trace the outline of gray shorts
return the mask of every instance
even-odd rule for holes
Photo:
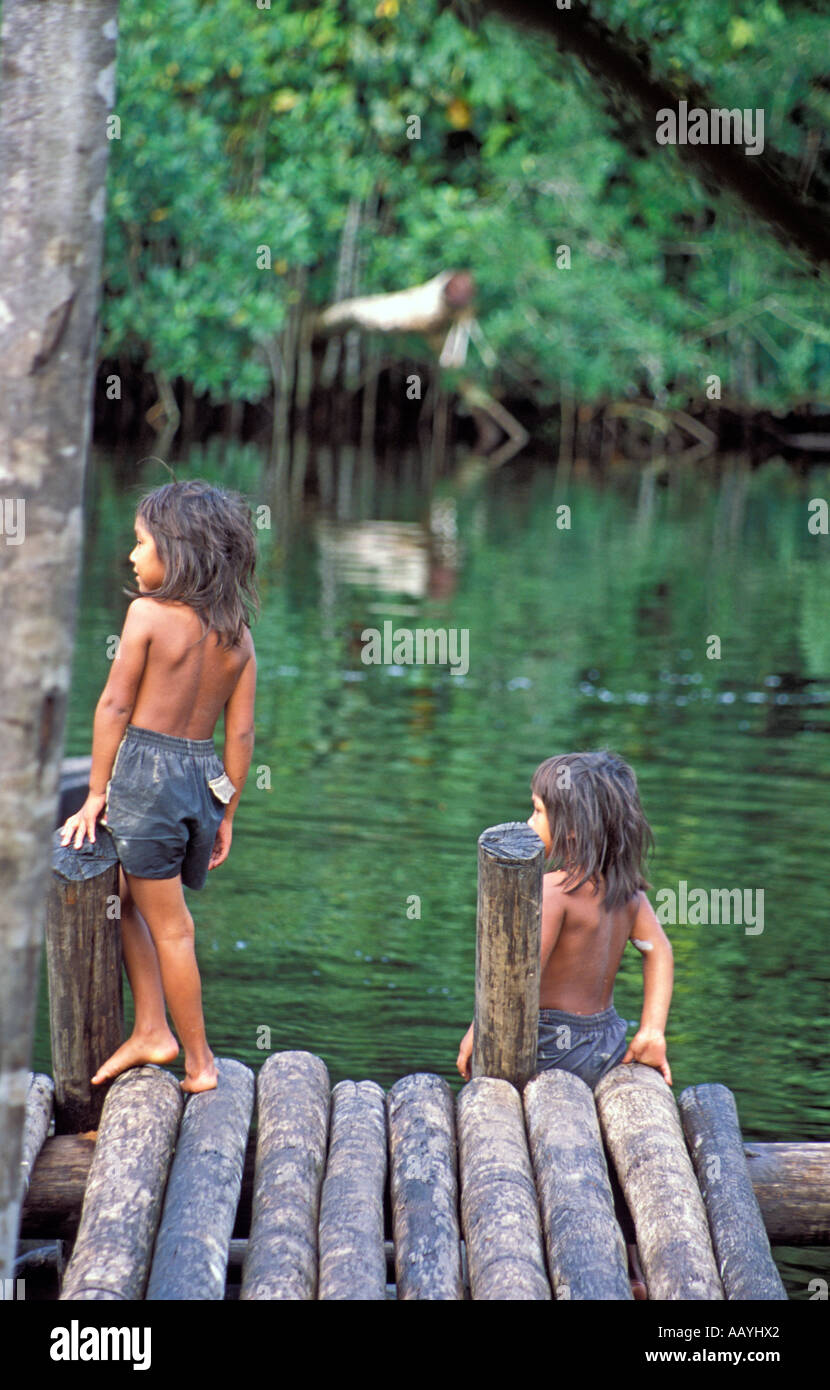
[[[537,1058],[537,1071],[558,1067],[574,1073],[582,1078],[593,1089],[605,1073],[619,1063],[627,1048],[625,1037],[627,1025],[613,1006],[592,1015],[578,1015],[555,1009],[540,1009]]]
[[[171,879],[181,874],[183,885],[194,890],[203,888],[218,828],[235,790],[210,739],[194,740],[164,734],[128,724],[118,749],[107,790],[103,823],[111,832],[120,862],[126,873],[149,879]]]

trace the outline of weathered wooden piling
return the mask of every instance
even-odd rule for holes
[[[327,1147],[331,1084],[326,1066],[320,1059],[305,1051],[287,1051],[270,1055],[257,1077],[257,1150],[251,1227],[243,1274],[240,1299],[307,1300],[316,1298],[318,1279],[318,1222],[320,1193]]]
[[[253,1071],[233,1059],[217,1059],[218,1088],[191,1095],[186,1102],[174,1158],[169,1176],[145,1299],[149,1300],[222,1300],[224,1296],[228,1254],[240,1190],[255,1087]]]
[[[453,1095],[445,1081],[434,1074],[416,1073],[402,1077],[387,1093],[390,1165],[390,1184],[394,1238],[397,1299],[402,1300],[442,1301],[463,1299],[463,1290],[458,1217],[457,1164]]]
[[[542,1072],[525,1086],[523,1099],[552,1285],[556,1299],[585,1300],[631,1300],[626,1247],[616,1219],[613,1198],[592,1091],[581,1078],[564,1070],[553,1069]]]
[[[680,1097],[678,1106],[685,1135],[706,1210],[715,1254],[727,1300],[786,1300],[787,1296],[773,1259],[759,1206],[749,1177],[734,1098],[727,1088],[717,1083],[688,1087]]]
[[[114,1080],[106,1099],[85,1194],[78,1234],[60,1295],[61,1300],[134,1300],[143,1298],[169,1169],[182,1111],[183,1093],[175,1076],[157,1066],[147,1065],[124,1072]]]
[[[47,1136],[52,1116],[54,1101],[54,1082],[50,1076],[42,1074],[30,1074],[26,1100],[21,1167],[21,1197],[24,1198],[28,1190],[33,1168]]]
[[[383,1089],[372,1081],[341,1081],[332,1091],[329,1149],[321,1194],[319,1228],[319,1300],[386,1300],[386,1258],[384,1244],[384,1193],[387,1165],[386,1107]]]
[[[474,1040],[471,1075],[508,1079],[520,1092],[535,1070],[538,1036],[540,964],[540,938],[544,844],[524,822],[502,824],[484,831],[478,840],[478,883]]]
[[[710,1237],[706,1213],[686,1146],[676,1105],[669,1087],[656,1069],[636,1062],[614,1067],[600,1081],[593,1092],[602,1130],[635,1225],[638,1249],[651,1300],[722,1300],[724,1296]]]
[[[57,831],[53,841],[53,871],[47,907],[46,937],[51,1043],[55,1088],[55,1129],[57,1134],[97,1130],[108,1086],[93,1086],[90,1078],[123,1041],[123,1006],[121,964],[120,904],[117,860],[109,831],[98,825],[95,843],[88,841],[79,849],[60,845]]]
[[[467,1084],[457,1097],[457,1125],[462,1227],[465,1240],[472,1299],[486,1301],[549,1301],[552,1297],[546,1270],[536,1190],[527,1142],[521,1098],[515,1088],[503,1079],[480,1077]]]

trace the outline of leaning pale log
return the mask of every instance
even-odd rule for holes
[[[384,1246],[384,1192],[387,1164],[386,1109],[383,1088],[371,1081],[343,1081],[333,1089],[329,1150],[321,1196],[319,1230],[319,1300],[386,1300],[386,1260]]]
[[[830,1245],[830,1142],[777,1143],[749,1142],[744,1147],[750,1178],[761,1209],[765,1228],[771,1244],[803,1245]]]
[[[318,1279],[318,1227],[319,1199],[327,1146],[331,1087],[327,1069],[320,1059],[305,1051],[287,1051],[270,1056],[257,1075],[257,1150],[251,1225],[240,1298],[250,1300],[310,1300],[316,1298]]]
[[[630,1300],[632,1296],[627,1270],[627,1251],[615,1215],[614,1203],[592,1091],[581,1078],[564,1070],[552,1069],[543,1072],[529,1082],[524,1091],[524,1105],[550,1271],[555,1298],[575,1300]]]
[[[397,1296],[399,1300],[442,1301],[463,1299],[457,1192],[457,1162],[453,1096],[447,1083],[435,1074],[417,1073],[402,1077],[387,1093],[390,1163],[390,1183],[395,1254]]]
[[[521,1091],[535,1071],[538,1034],[541,911],[544,846],[538,835],[523,822],[501,824],[484,831],[478,840],[478,887],[474,1038],[471,1072],[474,1078],[482,1075],[506,1079]]]
[[[21,1192],[24,1199],[29,1187],[32,1169],[45,1141],[52,1116],[54,1097],[54,1083],[49,1075],[39,1074],[31,1074],[26,1101],[23,1141],[23,1155],[21,1163]]]
[[[431,333],[446,327],[454,317],[469,306],[474,296],[474,284],[469,272],[443,271],[427,282],[404,290],[345,299],[331,305],[314,318],[312,327],[315,334],[342,332],[353,328],[384,333],[398,332]]]
[[[772,1256],[760,1209],[749,1177],[734,1096],[721,1084],[704,1084],[687,1088],[681,1095],[678,1103],[683,1128],[708,1217],[713,1247],[727,1300],[787,1300],[787,1295]]]
[[[110,832],[102,825],[96,826],[96,841],[86,840],[81,848],[61,844],[60,831],[54,831],[52,849],[52,878],[47,907],[46,936],[51,1044],[55,1084],[55,1133],[81,1132],[97,1129],[108,1086],[93,1086],[90,1078],[123,1041],[123,1018],[119,881],[117,856]]]
[[[489,1301],[550,1301],[551,1293],[546,1271],[535,1183],[528,1150],[521,1098],[513,1086],[503,1079],[480,1077],[465,1085],[457,1099],[458,1148],[462,1227],[465,1239],[472,1300]]]
[[[638,1249],[651,1300],[722,1300],[724,1296],[711,1243],[706,1213],[684,1139],[677,1108],[669,1086],[656,1069],[636,1062],[616,1066],[602,1078],[593,1092],[601,1126],[635,1225]]]
[[[224,1296],[228,1253],[240,1190],[247,1140],[254,1100],[254,1074],[248,1067],[233,1059],[217,1059],[218,1085],[215,1089],[191,1095],[187,1101],[168,1182],[147,1291],[146,1300],[222,1300]]]
[[[144,1296],[165,1186],[182,1113],[183,1093],[175,1077],[159,1067],[147,1065],[122,1073],[112,1084],[104,1106],[78,1232],[60,1296],[61,1300],[137,1300]]]

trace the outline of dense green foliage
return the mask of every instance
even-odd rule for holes
[[[637,394],[692,405],[703,402],[709,373],[722,377],[723,399],[758,404],[830,401],[830,330],[819,283],[734,201],[701,187],[670,148],[656,146],[552,40],[533,37],[466,5],[455,11],[432,0],[328,0],[315,4],[221,0],[200,8],[185,0],[121,0],[117,106],[122,131],[111,147],[102,351],[191,382],[197,394],[257,400],[272,389],[263,342],[281,331],[302,270],[309,302],[322,306],[334,295],[339,247],[350,199],[361,198],[360,291],[388,291],[423,281],[442,268],[469,266],[479,286],[478,314],[496,361],[488,368],[472,350],[473,371],[496,392],[531,395],[549,405],[564,391],[586,401]],[[764,107],[766,140],[822,174],[820,135],[830,113],[830,91],[823,75],[830,21],[807,5],[713,3],[679,7],[667,0],[605,0],[595,12],[648,46],[654,71],[699,82],[717,105]],[[404,350],[431,358],[427,345],[407,340]],[[257,267],[257,251],[270,249],[271,269]]]

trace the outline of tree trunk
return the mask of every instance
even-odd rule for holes
[[[74,629],[82,528],[82,494],[90,424],[98,287],[105,208],[106,122],[114,87],[117,0],[41,0],[36,9],[24,0],[3,0],[0,129],[0,368],[3,396],[0,418],[0,470],[6,515],[11,504],[19,529],[14,536],[6,524],[0,546],[0,592],[5,625],[3,670],[0,679],[0,815],[6,831],[0,874],[0,937],[5,957],[0,983],[0,1277],[10,1277],[19,1217],[19,1170],[38,975]]]

